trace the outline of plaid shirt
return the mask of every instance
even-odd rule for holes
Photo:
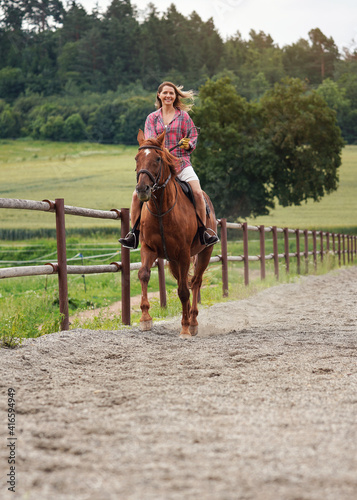
[[[198,135],[196,128],[190,129],[195,126],[188,113],[177,108],[175,110],[175,114],[173,120],[165,127],[162,114],[162,108],[148,115],[145,124],[145,130],[144,134],[146,139],[160,135],[166,129],[165,140],[165,147],[168,149],[178,144],[181,139],[185,137],[190,137],[190,149],[186,150],[178,147],[173,150],[172,154],[179,159],[179,166],[176,168],[178,173],[182,171],[186,166],[191,166],[190,156],[196,147]]]

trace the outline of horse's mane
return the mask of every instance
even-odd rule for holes
[[[164,147],[162,148],[160,143],[159,142],[156,138],[150,138],[145,140],[145,144],[143,145],[151,145],[156,146],[161,149],[160,150],[163,160],[168,166],[173,177],[177,175],[176,169],[178,165],[179,160],[174,156],[170,153],[168,149]]]

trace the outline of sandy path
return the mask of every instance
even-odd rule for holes
[[[85,499],[162,500],[190,499],[229,500],[353,500],[357,494],[357,266],[323,275],[303,278],[299,283],[276,286],[245,300],[216,305],[200,312],[200,335],[193,340],[183,341],[178,338],[179,324],[178,319],[157,324],[152,332],[143,334],[136,328],[118,332],[80,330],[58,333],[31,340],[15,351],[0,350],[0,498],[39,500]],[[16,390],[16,494],[7,491],[6,475],[9,471],[6,418],[7,391],[10,386]]]

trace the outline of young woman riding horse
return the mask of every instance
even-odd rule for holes
[[[173,148],[173,155],[179,160],[175,171],[178,179],[189,183],[193,192],[197,213],[202,223],[199,228],[201,241],[207,246],[213,245],[219,241],[217,234],[206,232],[206,206],[198,178],[191,164],[190,157],[197,144],[197,130],[187,111],[191,109],[193,105],[193,91],[185,91],[170,82],[165,81],[158,87],[156,105],[158,109],[147,117],[145,125],[145,139],[154,138],[165,132],[165,147],[169,149]],[[137,248],[139,241],[139,221],[142,204],[134,190],[131,206],[131,217],[133,228],[126,237],[119,240],[122,245],[131,249]],[[192,103],[186,105],[182,99],[190,99]]]
[[[142,291],[141,304],[142,316],[140,320],[141,329],[145,331],[152,328],[152,319],[148,311],[150,307],[147,294],[152,265],[158,257],[168,259],[170,269],[178,284],[178,295],[182,303],[181,338],[190,338],[198,333],[197,306],[199,292],[202,282],[202,276],[210,260],[213,248],[202,243],[198,232],[199,222],[194,205],[181,188],[176,179],[176,170],[177,158],[170,154],[165,147],[165,131],[158,138],[146,139],[141,129],[138,134],[139,150],[136,158],[136,167],[137,183],[136,190],[138,198],[143,204],[140,221],[141,241],[141,267],[138,275],[141,283]],[[213,235],[217,233],[217,223],[213,207],[207,195],[203,194],[208,207],[206,221],[207,226]],[[191,260],[194,255],[194,275],[189,281],[188,277]],[[189,285],[192,290],[192,307],[190,303],[190,294]]]

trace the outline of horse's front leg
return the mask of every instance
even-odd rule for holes
[[[142,290],[141,303],[140,307],[142,312],[142,315],[140,319],[140,326],[142,331],[146,331],[151,330],[152,326],[152,319],[148,311],[150,307],[147,294],[149,279],[150,281],[151,269],[157,255],[149,249],[145,243],[142,243],[141,252],[141,259],[142,265],[139,270],[138,275],[141,285]]]
[[[190,317],[189,319],[190,312],[190,291],[188,285],[188,275],[190,264],[190,260],[189,255],[187,261],[181,262],[179,265],[178,293],[182,306],[182,318],[181,323],[182,327],[180,335],[181,338],[190,338],[191,334],[189,329],[190,323]]]
[[[202,283],[202,278],[205,271],[209,263],[212,252],[212,247],[207,247],[200,253],[196,257],[194,269],[194,275],[191,282],[192,296],[192,306],[190,310],[190,325],[189,330],[192,336],[197,335],[198,331],[198,323],[197,319],[198,313],[198,298]]]

